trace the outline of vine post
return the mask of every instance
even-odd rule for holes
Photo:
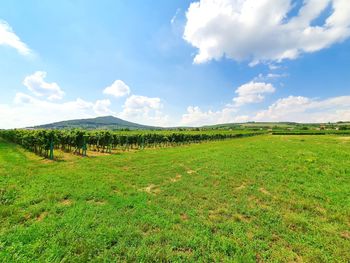
[[[84,134],[83,141],[82,150],[82,154],[83,156],[87,156],[87,146],[86,141],[86,137]]]
[[[53,150],[54,152],[54,147],[53,138],[51,138],[50,143],[50,148],[49,159],[52,160],[54,159],[54,155]]]

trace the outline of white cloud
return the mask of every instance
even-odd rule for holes
[[[305,123],[320,123],[344,121],[350,121],[350,96],[343,96],[324,99],[315,99],[299,96],[291,96],[279,99],[265,110],[258,111],[257,113],[241,114],[238,108],[234,108],[226,105],[222,110],[216,111],[203,111],[198,107],[187,107],[187,113],[182,115],[181,125],[194,126],[201,126],[211,124],[220,124],[225,123],[254,121],[261,122],[281,122],[283,121]]]
[[[273,81],[278,79],[281,78],[287,77],[288,75],[287,73],[283,73],[279,74],[275,73],[269,73],[265,75],[263,74],[259,74],[256,78],[255,76],[254,81]]]
[[[251,81],[237,88],[235,93],[239,96],[232,98],[233,104],[228,104],[220,110],[216,111],[204,111],[197,106],[189,106],[186,113],[182,115],[181,125],[190,126],[199,126],[211,124],[215,124],[235,122],[243,122],[248,121],[249,117],[250,116],[238,114],[241,106],[248,104],[262,102],[265,98],[265,94],[272,93],[276,91],[272,84],[268,83]]]
[[[124,83],[124,82],[120,80],[117,80],[113,82],[111,86],[106,87],[103,92],[104,94],[111,95],[117,98],[125,96],[130,94],[130,90],[129,86]]]
[[[346,121],[350,120],[350,96],[345,96],[330,98],[322,100],[298,96],[288,96],[290,97],[280,99],[271,105],[268,109],[258,112],[252,119],[256,121],[283,121],[306,122],[327,122]]]
[[[252,81],[252,82],[247,83],[239,87],[235,92],[238,96],[234,98],[233,99],[234,105],[239,107],[240,106],[247,104],[254,103],[258,103],[263,101],[265,97],[264,94],[268,93],[272,93],[276,91],[272,84],[268,83],[260,82],[256,82]]]
[[[118,116],[127,120],[144,124],[160,126],[167,125],[168,123],[168,116],[162,113],[161,109],[164,108],[160,98],[152,98],[144,96],[132,95],[127,98],[123,106],[123,110]]]
[[[23,42],[20,39],[14,32],[12,28],[10,26],[6,21],[0,20],[0,45],[3,45],[11,47],[16,49],[20,54],[25,55],[30,55],[31,51],[27,45]]]
[[[158,110],[162,108],[163,106],[161,102],[160,98],[152,98],[144,96],[133,95],[129,97],[128,97],[124,105],[125,108],[132,109],[141,109],[144,111],[154,110]]]
[[[112,115],[115,113],[109,108],[111,105],[111,104],[110,100],[106,99],[108,100],[97,100],[93,106],[93,109],[96,114],[101,116]]]
[[[98,116],[114,115],[117,114],[109,109],[110,104],[110,100],[98,100],[95,102],[89,102],[79,98],[75,100],[62,103],[58,103],[42,100],[23,93],[17,93],[14,99],[14,104],[0,104],[0,128],[18,128],[49,123],[65,120],[84,118],[90,118]]]
[[[245,121],[246,116],[236,116],[237,109],[230,105],[226,105],[222,110],[216,111],[203,111],[197,106],[189,106],[186,113],[182,115],[181,125],[188,126],[200,126],[207,125],[225,123]]]
[[[198,49],[198,53],[194,59],[194,63],[202,63],[213,59],[218,60],[224,56],[239,61],[250,60],[252,65],[262,62],[279,62],[284,59],[295,59],[303,53],[308,53],[318,51],[345,40],[350,37],[350,0],[304,0],[301,8],[294,17],[290,17],[290,12],[295,8],[294,1],[290,0],[201,0],[191,4],[186,14],[187,20],[183,36],[185,40]],[[322,25],[313,25],[314,20],[318,18],[331,5],[331,13]]]
[[[276,70],[280,68],[281,66],[275,64],[269,63],[268,66],[270,70]]]
[[[23,93],[19,92],[20,93],[16,93],[14,100],[14,103],[18,105],[24,104],[28,104],[35,103],[36,100],[33,97]]]
[[[44,80],[47,74],[46,72],[42,71],[38,71],[33,74],[26,77],[25,78],[23,82],[23,85],[27,87],[34,95],[41,97],[46,97],[50,100],[62,99],[65,93],[60,88],[57,83],[49,83]]]
[[[19,92],[15,96],[12,104],[0,104],[0,128],[18,128],[31,126],[71,119],[84,118],[92,118],[98,116],[114,115],[127,120],[148,125],[161,126],[165,126],[169,125],[168,116],[162,112],[163,104],[160,98],[154,98],[143,96],[132,95],[126,99],[121,112],[116,112],[111,110],[112,102],[108,99],[96,100],[95,102],[91,102],[78,98],[74,101],[62,102],[53,102],[48,100],[62,97],[63,93],[56,83],[46,83],[44,79],[47,73],[39,71],[30,76],[26,77],[23,83],[28,89],[38,97]],[[127,88],[127,93],[131,92],[128,86]],[[117,92],[121,92],[121,89]]]
[[[171,18],[170,23],[173,24],[174,24],[177,18],[177,17],[181,10],[182,9],[178,8],[175,13],[173,17]]]

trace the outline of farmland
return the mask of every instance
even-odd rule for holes
[[[315,136],[307,135],[266,135],[185,144],[178,147],[148,147],[127,151],[119,150],[112,154],[99,154],[83,157],[57,150],[62,156],[60,160],[50,161],[16,144],[0,139],[0,262],[63,261],[85,262],[90,261],[164,261],[291,262],[348,262],[350,258],[350,137],[330,135]]]

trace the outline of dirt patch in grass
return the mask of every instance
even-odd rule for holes
[[[97,205],[105,205],[107,202],[105,200],[97,199],[91,199],[86,201],[88,202],[86,203]]]
[[[341,136],[336,138],[339,140],[344,141],[350,141],[350,137],[346,136]]]
[[[345,137],[341,136],[336,138],[340,141],[340,144],[346,144],[350,143],[350,137]]]
[[[161,190],[160,189],[157,185],[151,184],[150,185],[144,188],[140,189],[140,190],[150,194],[156,194],[160,193]]]
[[[180,216],[181,220],[184,221],[188,221],[189,219],[188,215],[184,213],[183,212]]]
[[[317,213],[321,215],[325,215],[327,211],[325,208],[321,207],[320,208],[319,206],[315,208],[316,213]]]
[[[246,235],[249,240],[253,240],[254,238],[254,233],[250,231],[249,230],[246,234]]]
[[[111,191],[115,194],[121,194],[121,191],[118,189],[116,188]]]
[[[36,220],[40,222],[41,221],[45,218],[47,217],[48,213],[46,210],[45,212],[43,212],[37,216]]]
[[[232,219],[232,211],[230,210],[226,207],[220,207],[214,210],[210,210],[208,216],[209,220],[210,220],[214,222],[223,222],[229,219]]]
[[[60,204],[65,206],[69,206],[73,203],[72,200],[68,199],[64,199],[59,202]]]
[[[349,231],[345,231],[341,233],[341,236],[342,238],[350,240],[350,232]]]
[[[259,191],[264,194],[270,196],[272,196],[272,194],[264,188],[260,187],[262,188],[259,188]]]
[[[268,210],[272,209],[271,208],[265,201],[253,195],[251,195],[248,197],[249,203],[249,207],[252,208],[257,208],[257,207],[261,209]]]
[[[248,216],[240,214],[238,214],[238,213],[233,216],[233,217],[235,221],[248,223],[249,222],[251,221],[251,218]]]
[[[170,179],[170,181],[174,183],[179,181],[182,177],[183,176],[179,174],[178,173],[175,177]]]
[[[238,191],[242,190],[246,188],[246,184],[244,182],[243,184],[235,188],[235,190],[239,190]]]
[[[177,248],[173,248],[173,251],[180,254],[192,254],[193,252],[194,251],[190,248],[186,247],[175,247]]]
[[[96,151],[92,151],[88,150],[87,152],[87,156],[90,157],[105,156],[111,155],[111,153],[105,153]]]
[[[127,171],[131,170],[130,169],[130,167],[128,166],[124,166],[123,165],[122,170]]]
[[[40,163],[47,164],[53,163],[54,161],[55,160],[51,160],[47,158],[43,157],[42,158],[40,161]]]

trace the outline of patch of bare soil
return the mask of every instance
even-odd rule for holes
[[[180,216],[181,220],[184,221],[188,221],[189,219],[188,215],[184,213],[183,212]]]
[[[236,221],[243,222],[247,223],[251,221],[251,218],[245,215],[239,214],[238,213],[234,215],[234,218]]]
[[[140,189],[140,190],[150,194],[157,194],[161,192],[159,191],[161,191],[159,187],[153,184],[150,184],[150,185],[144,188]]]
[[[340,136],[336,138],[340,140],[343,141],[350,141],[350,137],[344,136]]]
[[[264,194],[267,195],[271,196],[271,193],[265,189],[261,187],[260,189],[259,187],[259,191]]]
[[[39,215],[37,216],[36,220],[40,222],[41,221],[46,217],[47,217],[48,213],[46,210],[45,212],[43,212]]]
[[[111,153],[101,152],[88,150],[87,152],[87,156],[90,157],[105,156],[111,155]]]
[[[345,231],[341,233],[341,237],[345,239],[349,239],[350,241],[350,232],[349,231]]]
[[[242,190],[246,188],[246,184],[244,182],[243,184],[235,188],[235,190],[239,190],[238,191]]]
[[[179,174],[178,173],[175,177],[170,179],[170,181],[174,183],[177,182],[181,179],[182,175]]]
[[[72,200],[68,199],[64,199],[60,201],[60,204],[66,206],[70,206],[72,204]]]
[[[105,205],[107,202],[105,200],[97,199],[91,199],[86,201],[88,202],[86,203],[97,205]]]
[[[194,251],[190,248],[186,247],[176,247],[178,248],[174,248],[173,251],[178,253],[185,254],[192,254],[193,252]]]

